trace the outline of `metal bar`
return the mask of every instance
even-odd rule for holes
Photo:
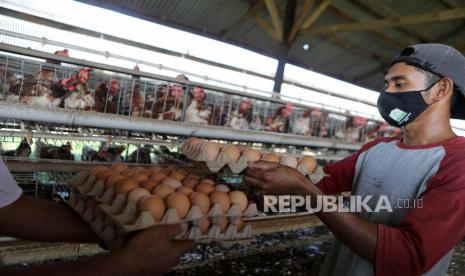
[[[335,148],[340,149],[357,150],[361,148],[361,144],[334,140],[289,134],[244,130],[236,130],[225,127],[202,125],[191,123],[157,120],[135,117],[129,117],[93,112],[89,111],[85,112],[55,108],[41,108],[18,104],[0,102],[0,118],[7,118],[28,121],[34,121],[61,124],[72,126],[93,127],[97,128],[120,129],[132,131],[152,132],[171,135],[190,136],[196,136],[209,138],[280,144],[316,147]]]

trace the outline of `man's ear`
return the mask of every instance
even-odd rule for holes
[[[436,102],[442,99],[452,97],[453,91],[453,80],[447,77],[445,77],[438,81],[437,86],[437,87],[434,92],[431,96],[432,96],[431,101]]]

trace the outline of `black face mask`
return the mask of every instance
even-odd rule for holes
[[[399,128],[404,126],[411,122],[427,109],[429,106],[425,101],[421,93],[430,90],[439,80],[423,90],[417,90],[397,93],[393,93],[382,91],[377,102],[378,109],[382,117],[391,125]]]

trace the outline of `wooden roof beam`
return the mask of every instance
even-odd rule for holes
[[[229,27],[221,32],[221,36],[224,40],[225,39],[229,38],[234,32],[236,30],[242,26],[249,20],[254,17],[254,16],[262,7],[265,1],[261,0],[257,0],[254,4],[253,3],[244,15],[243,15]]]
[[[282,41],[283,31],[283,24],[279,14],[278,9],[274,0],[265,0],[265,3],[271,18],[274,29],[275,29],[276,35],[278,37],[278,41]]]
[[[253,18],[262,29],[266,31],[271,38],[275,41],[279,41],[279,38],[275,30],[269,23],[267,23],[269,22],[259,15],[255,15]]]
[[[390,19],[374,20],[354,23],[330,25],[312,28],[304,32],[307,34],[319,34],[339,32],[345,32],[372,31],[385,28],[390,28],[402,26],[419,24],[437,22],[461,18],[465,18],[465,8],[459,8],[457,9],[447,10],[401,17],[394,19]]]
[[[307,14],[309,12],[315,1],[316,0],[306,0],[303,5],[299,12],[298,16],[293,25],[289,36],[288,42],[291,43],[294,41],[298,33],[301,28]]]
[[[303,24],[302,26],[302,30],[303,30],[311,28],[316,21],[321,15],[329,6],[331,4],[331,0],[323,0],[323,1],[310,16]]]

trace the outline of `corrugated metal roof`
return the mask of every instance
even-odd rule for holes
[[[464,51],[465,19],[461,18],[433,23],[379,29],[372,31],[330,33],[323,35],[299,35],[289,49],[287,58],[292,63],[343,79],[350,82],[373,88],[379,88],[382,84],[383,72],[388,65],[390,59],[399,49],[412,43],[427,42],[443,42],[459,48],[459,50]],[[271,19],[263,0],[105,0],[101,1],[91,0],[80,1],[112,9],[159,23],[213,37],[276,57],[280,57],[280,47],[263,28],[258,25],[253,16],[258,14],[272,26]],[[456,8],[465,7],[465,1],[434,0],[332,0],[331,4],[315,22],[314,27],[346,23],[364,22],[397,16],[406,16],[447,10]],[[282,17],[286,7],[287,0],[274,0]],[[297,0],[297,15],[306,0]],[[304,42],[311,46],[308,52],[302,49]],[[252,13],[248,13],[258,2],[261,6]],[[241,25],[237,21],[245,16],[249,14]],[[323,0],[314,0],[318,5]],[[314,5],[310,11],[316,10]],[[226,38],[225,33],[229,34]]]

